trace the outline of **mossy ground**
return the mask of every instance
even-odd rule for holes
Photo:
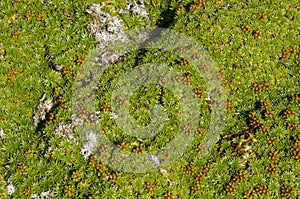
[[[96,42],[86,28],[92,19],[84,10],[92,3],[102,3],[98,1],[85,1],[1,0],[0,5],[0,41],[3,45],[0,49],[0,55],[5,56],[0,61],[0,127],[6,134],[5,138],[0,138],[0,198],[29,198],[31,194],[38,194],[43,191],[52,190],[55,198],[223,198],[298,198],[300,194],[299,180],[300,168],[300,105],[300,48],[300,9],[298,0],[280,1],[245,1],[219,0],[215,1],[165,0],[154,0],[145,2],[152,25],[173,29],[186,34],[198,40],[208,52],[220,70],[220,76],[223,80],[228,100],[226,121],[220,141],[216,144],[212,152],[203,158],[198,157],[201,141],[208,127],[209,115],[209,107],[206,102],[205,84],[198,74],[194,74],[186,63],[179,58],[154,49],[146,52],[142,58],[136,51],[130,54],[125,60],[110,67],[108,72],[100,82],[99,99],[99,108],[102,112],[101,121],[107,130],[107,136],[125,149],[137,152],[144,150],[154,150],[162,146],[171,139],[174,134],[168,130],[168,125],[176,125],[176,99],[171,92],[156,85],[148,85],[137,91],[132,99],[132,115],[141,125],[149,123],[148,107],[158,102],[162,102],[168,110],[169,117],[173,118],[160,135],[154,140],[139,144],[137,140],[123,133],[108,117],[109,109],[103,111],[103,105],[109,102],[113,81],[136,64],[150,63],[154,60],[163,63],[172,62],[177,70],[189,76],[188,83],[197,90],[205,121],[199,127],[198,136],[183,157],[168,169],[168,174],[163,175],[158,172],[143,174],[134,174],[115,171],[101,164],[98,159],[92,157],[86,162],[80,153],[81,143],[75,144],[69,140],[60,138],[52,133],[58,123],[68,121],[72,113],[72,86],[89,50],[95,48]],[[32,118],[43,92],[53,98],[54,106],[44,122],[35,129]],[[148,23],[141,16],[121,15],[127,28],[142,27]],[[117,11],[125,6],[124,0],[107,1],[106,11],[118,16]],[[10,175],[16,190],[12,196],[8,195],[6,188]],[[51,61],[64,67],[61,71],[54,70],[48,65]],[[49,147],[54,150],[50,153],[46,152]],[[167,179],[177,183],[170,185]]]

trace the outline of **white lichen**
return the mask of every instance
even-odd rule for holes
[[[6,136],[6,134],[5,134],[3,129],[0,128],[0,138],[4,139]]]
[[[48,190],[50,191],[42,192],[40,195],[36,194],[31,194],[30,198],[37,199],[52,199],[53,198],[52,191]]]
[[[122,20],[117,18],[116,16],[112,16],[108,13],[105,12],[101,10],[102,6],[98,4],[93,4],[85,11],[88,13],[92,16],[93,20],[88,26],[88,30],[94,35],[97,42],[100,47],[105,48],[110,42],[121,41],[125,42],[128,41],[124,28],[122,24]]]
[[[15,191],[15,187],[13,183],[12,184],[11,176],[8,180],[7,184],[8,182],[8,185],[6,187],[9,195],[12,195]]]
[[[92,16],[93,20],[88,26],[88,30],[94,35],[97,42],[98,42],[97,46],[103,51],[97,56],[95,61],[104,65],[113,64],[119,59],[121,55],[115,53],[108,49],[109,45],[118,41],[127,43],[131,41],[130,40],[126,33],[122,20],[115,16],[113,16],[108,13],[103,11],[102,8],[107,5],[103,2],[102,5],[97,4],[93,4],[85,11]],[[127,5],[126,5],[125,9],[121,10],[119,14],[124,13],[130,13],[144,17],[149,19],[144,3],[144,0],[139,0],[137,1],[127,1]],[[143,33],[137,35],[144,39],[148,36]]]
[[[88,26],[89,32],[94,35],[97,42],[97,46],[101,49],[101,52],[95,59],[96,62],[106,66],[106,65],[115,63],[122,56],[113,52],[108,48],[111,43],[120,42],[130,42],[130,40],[126,35],[122,20],[115,16],[111,16],[110,14],[103,11],[102,7],[106,5],[105,3],[100,4],[93,4],[85,11],[92,16],[93,20]],[[97,140],[97,135],[91,131],[85,133],[85,140],[81,149],[81,153],[86,160],[94,151],[98,145]],[[139,15],[148,19],[148,14],[146,11],[143,0],[139,0],[138,2],[126,2],[128,4],[123,12],[130,12]],[[74,114],[72,117],[72,124],[75,126],[83,126],[85,123],[85,119],[79,117],[78,115]],[[97,113],[88,119],[98,122],[97,121],[98,115]],[[116,119],[119,117],[115,114],[111,116]],[[145,34],[139,35],[144,39]]]
[[[160,168],[161,166],[160,161],[158,157],[159,156],[154,155],[150,155],[150,160],[151,158],[154,162],[156,166],[156,168]]]
[[[113,112],[112,111],[110,119],[118,119],[119,117],[119,115]]]
[[[0,43],[0,61],[4,59],[5,55],[5,49],[3,47],[3,43]]]
[[[138,15],[147,19],[149,19],[149,18],[148,14],[149,15],[146,10],[146,8],[144,4],[144,0],[140,0],[136,1],[126,1],[127,5],[126,5],[125,9],[121,9],[119,12],[119,14],[126,14],[130,13],[133,14]]]
[[[76,114],[72,114],[71,119],[73,127],[74,126],[83,126],[85,124],[85,120]]]
[[[83,147],[81,149],[81,153],[83,156],[85,160],[93,153],[97,146],[97,136],[94,132],[90,131],[89,131],[85,133],[85,140],[83,144]]]
[[[46,98],[46,94],[44,94],[40,100],[34,115],[33,118],[34,122],[34,126],[37,127],[38,125],[39,120],[45,120],[46,118],[46,114],[50,111],[53,106],[52,100],[50,99],[44,99]]]
[[[67,138],[71,140],[71,141],[75,141],[75,138],[73,132],[74,125],[73,127],[72,123],[62,124],[64,123],[59,123],[58,127],[54,130],[54,133],[59,136],[63,138]]]
[[[119,59],[119,55],[107,49],[108,45],[117,41],[128,42],[129,40],[125,33],[125,30],[122,24],[122,20],[115,16],[112,16],[100,9],[106,4],[101,5],[97,4],[93,4],[85,11],[92,16],[93,20],[88,26],[88,30],[94,35],[97,42],[98,42],[97,46],[102,50],[102,54],[96,57],[96,61],[104,65],[113,64]]]

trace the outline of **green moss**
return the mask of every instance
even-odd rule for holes
[[[89,51],[95,47],[96,41],[88,31],[87,26],[93,19],[84,11],[94,1],[32,1],[0,1],[0,40],[5,51],[4,59],[0,60],[0,128],[4,130],[6,137],[0,139],[0,198],[9,198],[6,187],[10,176],[16,190],[11,198],[29,198],[23,191],[30,186],[32,193],[39,194],[43,191],[52,190],[55,198],[67,198],[66,187],[73,187],[70,198],[86,198],[94,194],[102,198],[137,198],[164,198],[167,192],[183,198],[241,198],[250,190],[255,190],[263,181],[268,188],[268,194],[261,198],[281,198],[283,186],[293,187],[291,198],[299,198],[300,190],[297,180],[299,175],[299,163],[292,153],[292,146],[296,141],[300,127],[300,112],[299,101],[292,97],[300,96],[299,43],[300,14],[298,0],[280,1],[222,1],[222,5],[218,5],[216,1],[208,1],[204,8],[199,6],[196,10],[191,10],[192,1],[159,0],[145,2],[152,26],[156,25],[176,30],[196,39],[200,42],[219,68],[223,75],[222,79],[227,81],[226,94],[233,107],[227,114],[226,122],[220,140],[206,157],[200,158],[197,147],[203,139],[197,137],[180,160],[168,168],[168,174],[157,172],[143,174],[121,173],[120,178],[114,181],[99,178],[97,168],[84,159],[80,153],[82,141],[78,139],[78,144],[52,134],[59,122],[68,122],[72,113],[72,90],[77,71],[82,67],[76,60],[80,57],[85,57]],[[99,82],[100,88],[97,92],[97,109],[106,103],[110,104],[113,88],[124,73],[139,65],[147,63],[170,63],[179,73],[192,75],[191,87],[200,89],[203,95],[198,102],[203,119],[200,123],[200,127],[207,131],[210,118],[209,107],[205,99],[207,90],[204,80],[190,67],[181,65],[181,58],[174,55],[154,49],[149,49],[142,53],[132,51],[123,61],[109,67],[110,74],[104,76]],[[130,101],[131,105],[130,114],[141,125],[148,125],[151,119],[148,108],[156,104],[162,104],[170,119],[159,134],[140,145],[145,150],[157,150],[174,138],[179,125],[179,119],[175,115],[180,109],[180,105],[171,91],[158,85],[150,84],[136,90]],[[128,144],[128,150],[134,151],[139,140],[122,131],[111,118],[111,111],[100,112],[99,122],[108,130],[107,137],[117,144],[124,142]],[[147,20],[131,14],[119,16],[118,11],[126,6],[124,1],[115,0],[105,7],[106,11],[123,19],[125,25],[130,29],[144,26],[148,24]],[[54,107],[38,128],[34,128],[32,117],[39,100],[44,93],[53,99]],[[184,175],[183,168],[190,164],[195,165],[198,172],[205,163],[211,163],[212,168],[200,183],[200,193],[192,193],[192,188],[196,183],[195,174]],[[229,196],[224,187],[232,180],[232,176],[241,169],[246,172],[246,180],[236,184],[236,190]],[[261,125],[256,127],[250,124],[251,116],[247,115],[254,111],[256,117],[260,118]],[[279,160],[276,164],[269,160],[268,153],[278,151]],[[72,172],[77,171],[84,171],[84,175],[76,181],[72,180]],[[144,186],[146,182],[154,183],[153,192],[147,194]],[[270,84],[267,88],[257,91],[252,85],[263,85],[263,81]],[[62,71],[56,71],[49,66],[50,61],[63,67]],[[265,167],[270,164],[277,168],[276,173],[270,174]],[[281,114],[287,109],[294,111],[293,115],[285,117]],[[267,137],[276,137],[276,141],[273,145],[268,144]],[[268,108],[263,108],[259,104],[264,101],[270,102]],[[274,110],[274,116],[266,117],[266,110]],[[262,124],[268,124],[269,130],[263,130]],[[108,167],[108,176],[116,172]],[[21,164],[26,166],[25,172],[21,172]],[[249,139],[250,132],[257,140]],[[170,185],[168,180],[174,181],[178,184]],[[33,150],[32,154],[28,155],[28,150]],[[227,4],[233,5],[225,10]],[[246,145],[252,148],[245,150]],[[69,108],[63,109],[66,104]],[[75,133],[76,138],[80,136]],[[50,146],[52,151],[48,152]]]

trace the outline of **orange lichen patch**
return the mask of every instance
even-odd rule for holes
[[[191,84],[192,80],[193,80],[193,76],[189,74],[185,74],[183,80],[184,83]]]
[[[15,84],[14,79],[19,73],[19,71],[15,68],[11,68],[9,73],[6,75],[5,76],[7,82],[13,84]]]
[[[260,30],[255,30],[252,32],[253,36],[258,37],[260,37],[262,33],[261,32]]]
[[[259,13],[259,20],[265,19],[266,17],[266,13],[262,12],[263,13]]]
[[[232,111],[234,107],[232,102],[228,101],[227,100],[226,107],[227,112],[228,111]]]
[[[197,98],[201,99],[199,98],[202,98],[203,94],[201,90],[198,88],[194,88],[193,92],[194,90],[194,94]]]
[[[242,28],[244,32],[252,33],[252,28],[248,25],[244,25]]]
[[[257,128],[258,127],[262,124],[260,118],[256,117],[254,117],[254,118],[250,120],[250,124],[253,128]]]
[[[293,95],[293,101],[298,102],[300,102],[300,96],[295,95],[294,97]]]
[[[275,174],[277,170],[274,166],[270,165],[269,164],[266,168],[267,172],[268,170],[268,173],[272,174]]]
[[[98,165],[98,160],[96,156],[92,155],[91,157],[90,155],[89,164],[91,165],[95,167],[96,167],[97,163]]]
[[[270,126],[267,124],[263,124],[259,126],[259,130],[260,130],[266,134],[270,131]]]
[[[244,193],[244,198],[247,199],[252,199],[256,198],[257,194],[256,196],[256,193],[254,189],[250,189]]]
[[[14,38],[20,38],[22,34],[19,30],[14,30],[16,31],[12,32],[11,36]]]
[[[180,61],[180,65],[183,66],[188,66],[190,64],[190,60],[188,59],[183,59]]]
[[[274,137],[268,137],[267,140],[268,144],[272,145],[276,142],[276,138]]]
[[[267,195],[268,193],[268,187],[265,185],[262,184],[260,185],[256,188],[256,193],[257,191],[258,195]]]
[[[287,109],[283,111],[282,115],[285,117],[289,117],[295,114],[293,110],[292,110]]]
[[[164,194],[165,198],[166,199],[175,199],[178,197],[176,195],[171,192],[167,192]]]
[[[265,101],[264,101],[260,103],[260,107],[264,109],[267,109],[269,106],[270,105],[269,102]]]
[[[34,16],[34,12],[32,11],[28,11],[25,13],[25,17],[28,19],[30,19]]]
[[[252,85],[252,89],[257,93],[259,93],[263,91],[265,91],[269,88],[270,84],[269,82],[264,82],[260,84],[256,83]]]
[[[30,187],[26,187],[28,188],[25,188],[24,193],[26,196],[30,196],[32,192],[32,189]]]
[[[293,131],[296,131],[297,129],[297,127],[295,123],[289,123],[287,126],[287,128]]]
[[[134,153],[139,154],[144,152],[145,150],[146,149],[142,146],[140,145],[136,147],[133,151]]]
[[[207,4],[206,0],[194,0],[194,3],[190,5],[190,10],[193,11],[201,8],[205,8],[205,7]]]
[[[236,184],[233,182],[229,182],[225,187],[225,192],[226,190],[227,194],[233,194],[236,190]]]
[[[73,185],[69,185],[64,188],[64,192],[67,197],[72,196],[72,194],[75,189]]]
[[[200,194],[201,193],[201,189],[199,184],[195,184],[197,185],[193,185],[191,188],[191,192],[195,194]]]
[[[45,13],[40,13],[37,15],[37,19],[40,21],[43,21],[45,19],[46,15]]]
[[[293,158],[300,162],[300,143],[299,142],[295,142],[297,143],[294,143],[291,150],[292,152]]]
[[[101,106],[101,110],[104,111],[110,111],[111,110],[111,106],[107,103],[105,103],[105,104]]]
[[[23,164],[24,165],[21,165],[17,167],[17,171],[21,173],[22,174],[26,174],[26,172],[27,166]]]
[[[129,146],[127,143],[123,142],[119,144],[118,147],[118,148],[122,150],[126,150],[130,147]]]
[[[238,171],[233,177],[233,181],[236,182],[241,182],[245,181],[245,179],[246,177],[244,172],[240,171]]]
[[[82,65],[84,62],[85,64],[86,58],[83,56],[81,56],[77,58],[76,62],[78,65]]]
[[[292,196],[294,192],[294,189],[291,187],[285,185],[285,187],[284,185],[281,189],[281,196],[284,198],[288,198]]]
[[[22,0],[13,0],[13,4],[15,5],[22,2]]]
[[[70,66],[66,67],[64,67],[62,73],[63,77],[64,76],[72,74],[73,70],[74,69]]]
[[[268,154],[268,158],[274,163],[277,163],[279,160],[279,156],[277,152],[271,152]]]

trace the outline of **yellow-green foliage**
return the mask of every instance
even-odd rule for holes
[[[96,46],[96,41],[86,28],[92,19],[85,11],[89,5],[101,1],[41,0],[0,0],[0,127],[3,131],[0,135],[0,198],[9,198],[7,187],[11,181],[16,189],[11,198],[29,198],[31,194],[37,194],[51,190],[55,198],[138,198],[218,198],[299,198],[300,192],[299,181],[300,169],[300,105],[300,34],[300,9],[298,0],[272,1],[244,0],[240,1],[224,0],[145,0],[151,26],[155,25],[184,33],[198,40],[208,52],[220,70],[218,76],[223,81],[228,101],[225,125],[220,139],[211,152],[202,159],[198,156],[202,149],[201,142],[207,130],[210,118],[209,107],[206,100],[206,84],[189,66],[189,60],[184,60],[169,53],[151,49],[141,53],[132,51],[122,61],[110,66],[99,83],[97,108],[100,112],[100,121],[104,127],[103,133],[122,149],[140,153],[147,150],[156,150],[163,146],[173,138],[174,134],[170,127],[178,129],[178,119],[176,115],[179,106],[173,93],[169,90],[157,85],[147,85],[136,91],[130,101],[132,106],[129,111],[139,124],[146,125],[151,121],[147,109],[157,103],[164,104],[171,119],[160,134],[152,140],[146,140],[143,144],[135,138],[125,134],[110,118],[110,97],[116,79],[135,66],[151,62],[166,63],[171,62],[175,69],[183,74],[177,81],[183,81],[192,86],[202,108],[199,112],[204,116],[195,140],[181,159],[168,168],[157,172],[142,174],[123,173],[112,169],[101,163],[101,159],[91,155],[86,161],[79,152],[83,142],[75,132],[76,142],[52,133],[58,124],[69,120],[72,112],[72,86],[77,77],[77,71],[84,65],[88,52]],[[125,8],[125,1],[117,0],[107,0],[104,9],[112,15],[120,17],[127,29],[142,27],[148,24],[147,19],[129,14],[119,15],[118,11]],[[44,93],[53,100],[53,107],[44,120],[35,127],[32,118],[40,99]]]

